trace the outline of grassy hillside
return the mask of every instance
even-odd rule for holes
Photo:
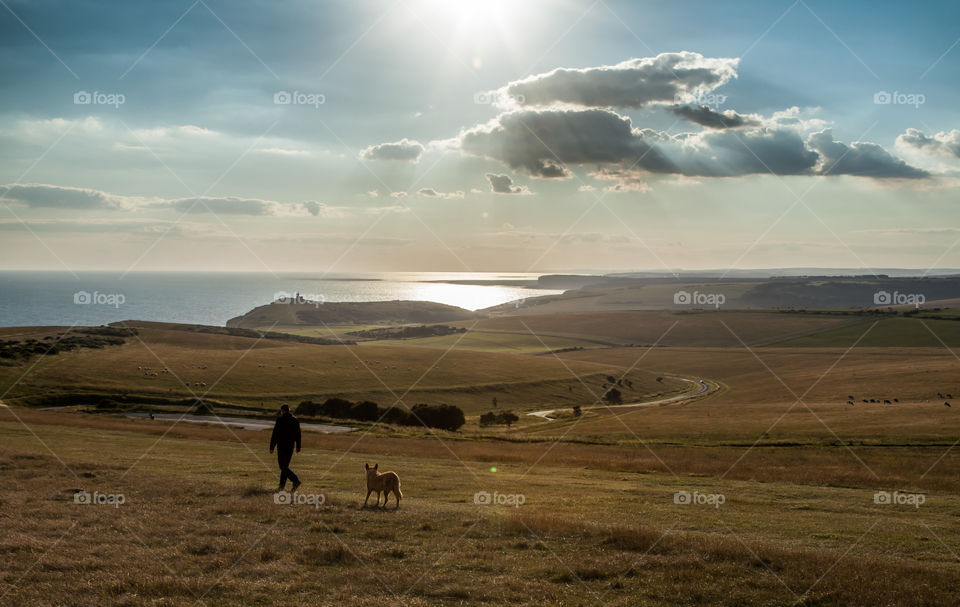
[[[531,408],[545,405],[568,406],[593,403],[595,393],[603,394],[607,376],[620,371],[617,366],[592,363],[565,363],[552,356],[529,356],[452,348],[445,350],[370,345],[354,346],[326,346],[143,327],[138,338],[121,345],[99,350],[82,350],[39,359],[35,368],[28,364],[0,368],[0,388],[7,389],[29,370],[5,398],[9,401],[45,399],[54,405],[57,393],[140,394],[179,399],[201,394],[216,400],[255,407],[272,407],[282,401],[316,400],[338,395],[353,400],[369,399],[389,406],[400,396],[409,407],[418,402],[454,404],[471,413],[488,409],[495,396],[501,408]],[[639,400],[647,395],[680,389],[679,382],[656,383],[653,371],[638,369],[629,375],[634,387],[626,397]]]
[[[434,302],[416,301],[386,301],[382,302],[283,303],[273,303],[258,307],[244,315],[228,320],[227,327],[254,328],[275,325],[293,325],[394,324],[423,324],[475,318],[476,314],[464,309]]]
[[[268,489],[276,480],[263,433],[239,431],[234,439],[223,431],[177,428],[159,441],[148,420],[130,421],[125,429],[107,430],[60,422],[55,414],[29,413],[26,419],[35,436],[0,407],[0,498],[5,506],[5,531],[0,548],[8,557],[0,574],[7,604],[139,605],[161,596],[166,605],[315,604],[380,605],[398,601],[411,605],[461,604],[565,605],[592,602],[609,605],[665,604],[768,605],[944,605],[953,603],[960,570],[951,547],[958,533],[956,485],[926,494],[922,507],[875,504],[875,488],[805,482],[828,477],[832,469],[796,453],[783,480],[759,483],[678,471],[645,473],[515,461],[514,449],[492,444],[474,444],[480,450],[456,460],[433,438],[417,452],[332,448],[327,437],[310,436],[294,464],[305,483],[299,494],[323,499],[322,506],[276,504]],[[375,462],[400,474],[405,499],[399,511],[363,509],[362,463]],[[76,490],[124,497],[119,506],[75,504]],[[676,493],[724,498],[720,506],[677,503]],[[927,453],[903,452],[897,464],[919,470],[927,465]],[[521,501],[517,507],[476,503],[478,491]],[[591,456],[603,462],[604,449]],[[35,438],[54,448],[54,456]]]

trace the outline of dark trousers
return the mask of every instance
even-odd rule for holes
[[[282,489],[285,485],[288,478],[295,484],[299,484],[299,480],[297,476],[289,467],[289,465],[293,455],[293,448],[286,449],[278,447],[277,451],[278,455],[278,462],[281,474],[279,484]]]

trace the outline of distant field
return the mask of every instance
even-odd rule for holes
[[[944,347],[960,347],[960,321],[898,317],[880,319],[876,326],[864,335],[867,329],[875,321],[868,319],[860,324],[837,328],[815,334],[777,341],[771,344],[780,347],[850,347],[863,335],[859,345],[866,347]],[[955,316],[955,314],[944,314],[944,316]]]
[[[339,396],[355,400],[370,399],[387,406],[400,396],[408,406],[418,402],[455,404],[469,413],[489,410],[494,396],[502,409],[532,408],[545,405],[568,406],[593,403],[608,375],[623,372],[617,366],[593,363],[565,363],[552,356],[534,356],[451,347],[449,351],[430,348],[365,345],[351,346],[323,346],[159,329],[140,329],[141,341],[131,337],[126,345],[94,350],[82,350],[41,359],[5,399],[14,403],[21,398],[51,397],[57,393],[143,394],[173,398],[206,395],[213,399],[249,405],[274,407],[277,403]],[[648,395],[682,388],[679,382],[656,383],[656,373],[639,368],[629,376],[635,388],[626,397],[638,400]],[[0,389],[12,385],[30,365],[0,367]],[[167,366],[171,373],[159,372]],[[151,367],[150,372],[137,367]]]
[[[752,353],[743,348],[655,348],[644,356],[644,367],[709,378],[725,386],[719,394],[685,405],[645,409],[618,414],[631,430],[647,439],[664,440],[681,435],[687,439],[736,440],[755,439],[768,430],[771,440],[830,441],[845,439],[898,440],[903,437],[934,437],[953,440],[960,434],[960,377],[957,359],[946,348],[857,348],[846,352],[848,348],[759,348]],[[642,352],[635,348],[570,352],[560,355],[566,360],[631,365]],[[629,436],[630,432],[617,420],[598,418],[583,419],[571,433],[594,434],[604,430]],[[945,407],[936,393],[956,395],[958,402],[952,407]],[[891,404],[863,404],[862,399],[891,400]],[[799,404],[789,410],[802,395],[814,412]],[[854,396],[854,405],[847,405],[848,396]]]
[[[595,341],[547,335],[539,336],[526,333],[517,333],[470,331],[464,335],[449,335],[416,339],[396,340],[381,340],[369,342],[363,345],[422,347],[447,349],[456,343],[457,350],[476,350],[480,351],[525,354],[538,354],[566,348],[591,348],[604,347]]]
[[[659,311],[631,311],[537,315],[487,318],[474,323],[449,323],[459,326],[473,326],[477,330],[491,330],[586,339],[604,340],[611,344],[624,345],[628,344],[647,345],[656,343],[666,346],[741,346],[741,339],[748,344],[759,344],[863,322],[863,318],[828,314],[784,314],[775,312]]]

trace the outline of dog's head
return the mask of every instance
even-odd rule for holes
[[[378,466],[378,462],[371,468],[368,463],[365,463],[365,470],[367,475],[371,475],[371,472],[375,474],[377,473]]]

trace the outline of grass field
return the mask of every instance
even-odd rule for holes
[[[947,348],[907,337],[918,319],[855,317],[726,312],[601,314],[598,318],[523,317],[536,336],[513,319],[492,319],[483,331],[439,338],[326,346],[148,328],[122,346],[82,349],[0,368],[0,394],[11,407],[0,406],[0,503],[2,510],[0,604],[140,605],[333,604],[477,605],[495,603],[522,605],[953,605],[960,576],[960,449],[960,407],[946,407],[936,393],[960,395],[957,357]],[[18,403],[55,403],[62,394],[134,394],[184,396],[209,388],[211,398],[252,408],[332,395],[378,400],[459,404],[469,415],[459,432],[363,424],[353,433],[330,435],[307,432],[294,468],[305,481],[299,505],[274,503],[275,462],[266,451],[267,432],[64,410],[35,410]],[[650,400],[692,389],[682,378],[708,380],[715,392],[659,406],[606,409],[597,402],[611,374],[634,382],[626,402]],[[401,475],[404,500],[399,511],[362,508],[364,461]],[[493,395],[504,410],[558,409],[555,421],[525,415],[511,427],[479,427],[476,415],[489,409]],[[670,327],[678,342],[719,345],[596,348],[619,328],[632,340]],[[122,496],[123,505],[76,504],[75,491]],[[0,338],[38,338],[59,332],[54,328],[0,330]],[[538,336],[551,348],[583,342],[585,349],[544,355]],[[141,367],[174,371],[147,377]],[[481,503],[487,494],[512,505]]]
[[[515,451],[507,445],[474,443],[473,451],[454,459],[436,439],[424,439],[417,452],[369,452],[365,442],[350,452],[328,442],[329,437],[309,436],[295,468],[306,481],[300,495],[322,495],[323,505],[277,505],[268,489],[275,476],[262,433],[240,431],[235,439],[223,430],[178,427],[160,440],[147,420],[123,422],[124,430],[83,426],[53,414],[32,413],[22,424],[0,410],[0,468],[5,531],[0,550],[9,557],[1,574],[4,604],[139,605],[333,604],[370,605],[393,601],[411,605],[508,603],[521,605],[610,604],[918,605],[951,604],[960,573],[953,544],[958,532],[956,488],[927,493],[921,506],[876,504],[874,488],[805,484],[801,477],[761,483],[689,473],[635,472],[540,462],[533,468],[505,457]],[[401,474],[404,501],[398,512],[363,509],[362,463],[377,461]],[[124,497],[120,506],[74,504],[76,489]],[[520,506],[476,504],[477,492],[485,492]],[[676,503],[675,494],[685,491],[700,500],[724,501],[721,505]],[[602,459],[605,448],[590,447]]]
[[[500,409],[527,409],[545,405],[591,404],[603,391],[607,376],[621,370],[614,365],[562,361],[553,356],[524,356],[519,354],[461,349],[455,343],[442,350],[373,345],[323,346],[159,329],[141,329],[139,338],[130,338],[125,345],[95,350],[82,350],[39,359],[36,366],[0,367],[0,390],[15,386],[5,399],[15,403],[22,399],[53,398],[59,393],[138,394],[175,398],[205,395],[212,399],[250,406],[274,406],[282,401],[320,400],[333,396],[358,400],[369,399],[387,406],[402,398],[407,406],[420,402],[456,404],[469,413],[485,411],[497,397]],[[655,382],[656,373],[638,369],[629,375],[634,387],[626,397],[636,399],[682,388],[680,381]],[[53,332],[45,330],[35,333],[39,338]]]
[[[839,315],[822,314],[784,314],[775,312],[631,310],[627,311],[495,317],[467,323],[449,323],[458,326],[473,326],[475,330],[496,330],[528,335],[555,336],[605,341],[612,345],[710,346],[715,347],[740,346],[741,341],[749,345],[755,345],[863,322],[862,318]]]
[[[860,323],[804,336],[776,341],[773,345],[780,347],[848,347],[864,336],[859,345],[866,347],[960,347],[960,322],[926,318],[882,318],[865,336],[864,332],[876,321],[867,319]]]

